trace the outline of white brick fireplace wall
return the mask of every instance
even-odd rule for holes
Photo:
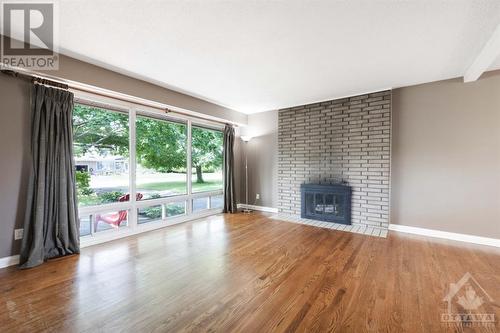
[[[300,183],[328,183],[344,181],[352,187],[352,224],[387,228],[389,224],[391,126],[391,90],[279,110],[278,147],[278,208],[280,213],[300,216]]]

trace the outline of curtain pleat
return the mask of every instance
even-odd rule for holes
[[[24,230],[20,258],[20,268],[30,268],[41,264],[48,259],[66,255],[79,253],[79,233],[73,151],[72,115],[73,111],[73,94],[67,91],[34,84],[32,88],[31,115],[31,150],[32,162],[30,174]]]
[[[223,150],[224,148],[224,163],[223,167],[224,179],[224,213],[236,213],[237,209],[235,196],[234,177],[234,148],[235,132],[234,128],[230,125],[226,125],[224,131]]]

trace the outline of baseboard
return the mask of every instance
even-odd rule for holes
[[[238,203],[237,208],[249,209],[259,211],[274,213],[278,213],[278,209],[276,208],[262,206],[250,205],[243,204],[239,204]]]
[[[500,239],[489,238],[485,237],[456,233],[442,231],[402,225],[390,224],[389,226],[389,230],[431,237],[458,241],[476,244],[491,246],[496,247],[500,247]]]
[[[12,256],[0,258],[0,268],[4,268],[10,266],[16,265],[19,264],[20,257],[19,255],[16,255]]]
[[[244,208],[253,210],[257,210],[261,212],[276,213],[278,212],[278,208],[268,207],[262,206],[248,205],[242,204],[238,204],[237,207],[240,208]]]

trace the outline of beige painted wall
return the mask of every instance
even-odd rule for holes
[[[245,144],[240,142],[241,147],[241,160],[240,179],[241,183],[239,197],[239,203],[245,203],[245,174],[244,170],[245,162],[245,154],[248,154],[249,204],[254,205],[268,207],[277,208],[277,182],[278,150],[278,111],[270,111],[254,114],[248,116],[248,126],[250,133],[253,137],[251,141]],[[260,194],[260,199],[256,200],[256,193]]]
[[[22,228],[24,219],[26,200],[26,190],[28,182],[30,162],[30,135],[29,86],[28,82],[5,76],[0,73],[0,258],[11,255],[18,254],[20,249],[20,241],[14,241],[14,228]]]
[[[496,238],[500,238],[500,71],[488,73],[476,82],[466,84],[460,79],[450,80],[397,89],[393,90],[393,111],[391,223]]]
[[[204,114],[239,123],[245,124],[247,120],[247,116],[245,114],[208,102],[204,100],[181,93],[153,84],[111,71],[85,62],[61,55],[60,59],[59,70],[47,72],[47,74],[83,83],[145,99],[178,107]]]

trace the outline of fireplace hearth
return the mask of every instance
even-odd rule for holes
[[[304,218],[349,225],[351,224],[351,187],[341,184],[301,184],[301,217]]]

